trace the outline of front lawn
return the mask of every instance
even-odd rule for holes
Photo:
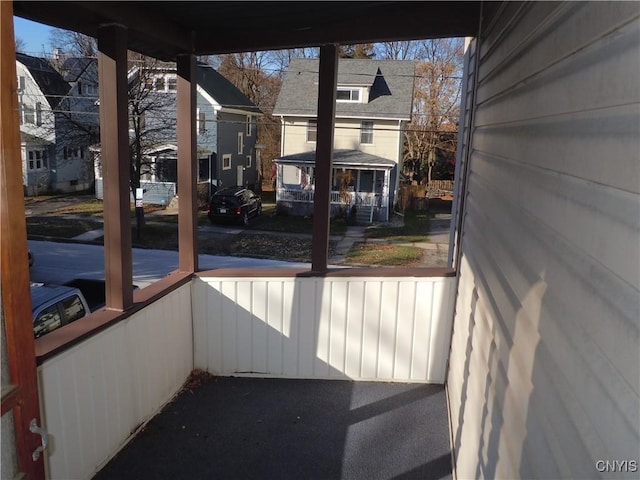
[[[407,211],[404,217],[404,222],[402,226],[393,226],[390,224],[382,224],[367,228],[364,237],[407,242],[423,242],[428,241],[431,214],[425,211],[413,211]]]
[[[89,231],[102,228],[102,223],[98,221],[94,221],[90,219],[66,219],[62,217],[26,217],[27,234],[33,236],[41,236],[65,238],[71,238]]]
[[[409,266],[419,264],[423,258],[424,250],[417,247],[401,245],[357,242],[346,255],[345,264],[388,266]]]

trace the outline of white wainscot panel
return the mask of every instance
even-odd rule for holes
[[[195,366],[218,375],[236,375],[305,378],[395,381],[405,382],[444,383],[449,347],[454,296],[454,278],[374,278],[203,278],[194,279],[193,297],[195,342]]]
[[[166,404],[179,390],[193,368],[193,335],[191,319],[191,284],[187,284],[117,324],[46,361],[37,369],[44,426],[49,433],[51,442],[47,452],[49,479],[90,479],[128,440],[132,434]]]

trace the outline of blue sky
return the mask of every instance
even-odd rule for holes
[[[14,32],[16,37],[22,39],[25,43],[26,46],[23,53],[35,56],[42,56],[43,51],[48,55],[51,51],[49,39],[51,27],[14,16]]]

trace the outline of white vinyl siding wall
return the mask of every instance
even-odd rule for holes
[[[639,226],[640,220],[639,102],[640,96],[640,33],[637,4],[609,2],[535,3],[506,3],[491,24],[483,26],[478,53],[477,87],[470,148],[463,149],[469,163],[462,232],[458,290],[448,380],[455,464],[458,478],[592,478],[612,475],[598,471],[598,460],[636,461],[635,470],[618,471],[616,478],[637,478],[640,444],[640,310]]]
[[[52,439],[52,445],[44,452],[50,479],[90,479],[126,442],[141,426],[161,409],[179,390],[193,368],[193,344],[191,314],[191,283],[183,286],[128,318],[43,363],[38,369],[38,378],[44,427]]]
[[[351,278],[333,279],[311,278],[305,279],[283,278],[203,278],[195,279],[193,294],[194,316],[194,366],[218,375],[245,375],[313,379],[341,379],[395,381],[423,383],[444,383],[451,328],[454,278]]]
[[[398,144],[400,135],[398,120],[373,120],[373,144],[360,144],[361,123],[363,119],[339,119],[335,119],[334,144],[334,149],[348,149],[357,150],[398,162]],[[307,119],[287,117],[283,125],[282,133],[283,155],[286,155],[315,150],[316,146],[315,142],[307,142]]]

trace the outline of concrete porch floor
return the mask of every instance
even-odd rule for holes
[[[436,479],[452,477],[447,409],[444,388],[438,385],[363,382],[222,377],[215,377],[190,390],[186,389],[168,405],[113,459],[95,476],[95,480],[118,479],[361,479]]]

